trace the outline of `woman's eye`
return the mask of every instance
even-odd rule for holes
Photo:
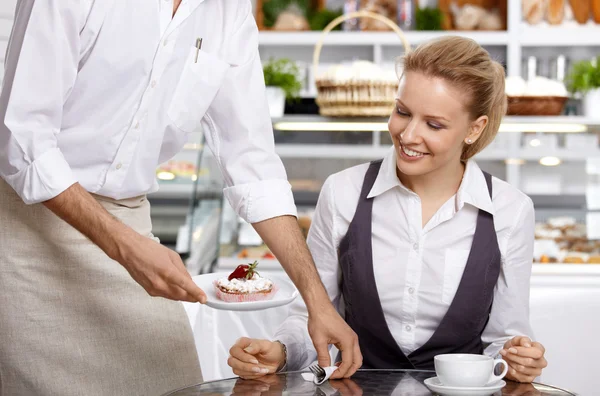
[[[430,123],[428,123],[428,125],[431,129],[436,130],[441,130],[443,127],[439,125]]]
[[[398,108],[396,110],[399,115],[405,117],[409,116],[409,114],[405,112]]]

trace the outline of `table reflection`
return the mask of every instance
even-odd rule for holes
[[[299,372],[285,373],[267,376],[253,380],[245,380],[237,378],[208,382],[169,393],[168,396],[198,396],[203,395],[218,396],[266,396],[289,395],[326,396],[360,396],[364,395],[399,396],[428,396],[433,395],[424,384],[425,379],[435,376],[435,372],[425,371],[376,370],[360,370],[350,379],[336,380],[330,381],[320,386],[304,380]],[[574,395],[567,391],[540,384],[520,384],[507,381],[507,385],[500,391],[494,394],[500,396],[545,396]]]

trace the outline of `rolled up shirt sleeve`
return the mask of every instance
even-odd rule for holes
[[[2,90],[0,99],[0,175],[18,194],[28,204],[42,202],[55,197],[77,181],[58,146],[57,137],[61,128],[63,105],[71,90],[77,75],[80,46],[79,33],[85,21],[78,2],[70,0],[51,0],[47,1],[19,0],[16,9],[14,25],[8,46]]]
[[[263,72],[258,50],[258,30],[252,14],[252,8],[249,1],[240,1],[238,16],[235,23],[236,29],[228,40],[227,61],[231,66],[220,89],[203,120],[203,125],[207,143],[218,162],[226,184],[224,195],[237,213],[247,222],[254,223],[284,215],[297,215],[292,192],[282,161],[275,152],[273,132],[267,103]]]
[[[535,213],[532,201],[528,199],[521,205],[511,229],[507,243],[506,254],[502,261],[501,273],[494,291],[494,299],[488,323],[482,335],[482,340],[485,347],[485,354],[494,357],[500,357],[499,352],[507,341],[516,336],[526,336],[535,341],[529,317],[530,284],[533,258],[533,251],[535,227]]]

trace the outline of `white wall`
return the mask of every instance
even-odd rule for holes
[[[0,84],[3,79],[4,73],[4,63],[6,51],[8,40],[12,26],[13,17],[16,3],[17,0],[2,0],[0,3]]]

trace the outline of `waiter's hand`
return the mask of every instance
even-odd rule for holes
[[[547,367],[547,362],[544,356],[545,352],[544,346],[537,342],[533,342],[527,337],[521,336],[517,336],[506,342],[503,349],[500,352],[504,360],[508,363],[509,367],[506,377],[511,380],[523,383],[529,383],[533,382],[535,378],[541,375],[543,368]]]
[[[322,367],[327,367],[331,366],[331,361],[329,353],[329,345],[332,344],[341,351],[342,357],[342,362],[338,369],[332,374],[331,379],[348,378],[354,374],[362,365],[362,356],[359,345],[357,335],[340,316],[330,303],[328,306],[315,312],[309,313],[308,330],[318,355],[318,364]]]
[[[132,232],[128,236],[128,241],[121,250],[117,260],[125,267],[134,280],[138,283],[153,297],[162,297],[173,300],[205,303],[207,298],[205,293],[195,284],[186,269],[179,255],[172,250],[147,237]]]

